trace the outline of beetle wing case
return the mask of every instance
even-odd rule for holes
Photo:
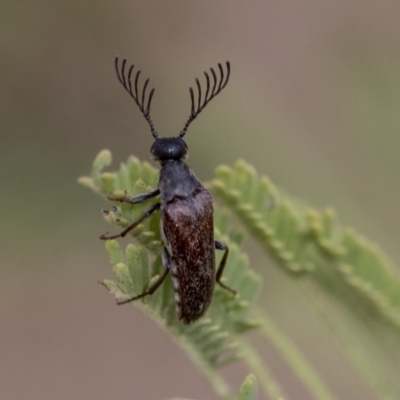
[[[213,224],[213,208],[211,195],[205,188],[198,188],[191,196],[181,197],[175,197],[170,202],[166,204],[162,212],[163,228],[166,241],[167,251],[170,257],[172,279],[178,316],[183,322],[188,323],[194,321],[204,314],[212,299],[215,279],[215,258]]]

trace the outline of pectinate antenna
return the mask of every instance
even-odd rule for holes
[[[219,77],[213,68],[210,68],[212,78],[210,79],[210,76],[208,72],[204,72],[206,80],[206,91],[203,99],[200,81],[196,77],[197,93],[198,91],[197,101],[195,101],[195,96],[194,91],[192,87],[189,88],[191,100],[191,112],[188,119],[179,135],[180,137],[184,136],[190,124],[198,115],[209,102],[218,94],[224,89],[228,82],[230,77],[230,64],[228,60],[226,63],[226,76],[222,65],[218,62]],[[211,86],[211,79],[213,82]]]
[[[149,123],[152,135],[155,139],[159,137],[155,129],[150,115],[150,111],[151,103],[155,89],[153,88],[151,89],[146,102],[146,93],[149,81],[149,79],[146,80],[140,93],[138,87],[139,79],[141,72],[140,70],[137,71],[135,76],[134,83],[134,87],[132,87],[131,76],[134,68],[133,64],[130,66],[128,72],[125,71],[127,59],[123,59],[121,66],[119,64],[119,59],[118,55],[115,59],[115,67],[118,80],[134,100],[137,105],[141,111],[147,122]]]

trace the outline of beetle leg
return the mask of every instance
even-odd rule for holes
[[[223,250],[224,254],[222,258],[216,274],[216,281],[220,286],[229,291],[233,294],[236,295],[236,291],[232,289],[231,288],[220,281],[227,259],[229,253],[229,249],[227,245],[221,241],[215,240],[215,248],[219,250]]]
[[[120,301],[117,301],[117,304],[120,305],[125,304],[143,297],[147,295],[150,295],[154,293],[159,287],[162,284],[166,277],[169,272],[169,268],[166,268],[164,272],[157,280],[157,281],[152,284],[147,291],[139,295],[129,299]]]
[[[133,197],[134,198],[129,198],[125,193],[125,196],[120,197],[116,198],[112,197],[108,197],[109,200],[127,203],[132,204],[136,204],[141,203],[147,200],[160,194],[160,192],[158,188],[150,192],[139,194]]]
[[[135,221],[121,232],[122,233],[111,236],[102,235],[99,239],[104,240],[114,239],[120,237],[124,237],[129,232],[137,226],[144,220],[149,217],[152,213],[160,208],[161,204],[162,203],[156,203],[145,212],[139,219]]]

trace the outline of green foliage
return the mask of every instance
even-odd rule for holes
[[[292,198],[276,187],[265,177],[259,177],[254,169],[243,161],[239,161],[233,168],[219,167],[209,187],[224,205],[224,210],[216,209],[215,218],[216,236],[228,244],[230,253],[224,275],[225,282],[239,292],[235,298],[217,285],[212,303],[205,317],[190,325],[181,324],[176,317],[172,287],[169,279],[152,295],[133,302],[169,332],[208,378],[221,398],[231,398],[232,391],[220,372],[220,367],[240,358],[246,363],[257,377],[262,390],[270,399],[287,399],[266,361],[257,349],[242,333],[257,326],[261,337],[273,345],[308,390],[312,398],[320,400],[335,400],[334,396],[308,361],[265,312],[256,308],[255,303],[261,284],[260,278],[249,269],[247,256],[240,247],[244,232],[231,224],[233,213],[250,235],[254,237],[298,285],[335,334],[358,369],[364,376],[380,399],[395,399],[400,397],[397,375],[400,365],[400,279],[395,268],[379,248],[350,229],[343,228],[336,220],[332,209],[319,212]],[[144,292],[163,271],[160,254],[163,246],[159,231],[159,216],[157,212],[131,232],[137,244],[129,244],[124,251],[116,241],[106,241],[106,248],[116,279],[102,282],[116,298],[122,300]],[[109,151],[102,151],[94,162],[91,176],[81,178],[80,182],[102,196],[134,195],[156,188],[158,172],[151,166],[132,157],[116,173],[102,172],[112,162]],[[107,221],[123,229],[138,218],[154,201],[136,205],[122,204],[103,214]],[[240,391],[239,400],[256,399],[257,387],[254,376],[248,376]]]
[[[239,248],[241,234],[232,232],[233,241],[227,236],[222,236],[217,229],[216,236],[229,245],[230,254],[224,273],[224,280],[239,293],[235,296],[216,285],[212,304],[204,317],[194,324],[184,325],[177,320],[173,292],[169,276],[155,293],[133,302],[166,329],[187,352],[192,359],[208,377],[221,397],[229,397],[231,392],[229,388],[217,371],[222,366],[232,362],[240,357],[240,343],[238,339],[244,332],[259,325],[250,314],[260,288],[261,280],[248,266],[248,258]],[[163,269],[161,258],[162,243],[159,231],[159,213],[145,220],[142,224],[132,231],[132,235],[140,245],[129,244],[124,252],[116,240],[110,240],[105,243],[108,255],[116,280],[106,280],[102,283],[119,300],[130,298],[145,291],[159,276]],[[151,190],[157,185],[157,171],[148,164],[140,162],[132,156],[117,173],[103,173],[102,169],[111,163],[111,157],[109,151],[102,151],[94,162],[91,177],[83,177],[79,181],[99,194],[118,196],[126,190],[129,196]],[[131,221],[136,219],[150,206],[151,202],[141,205],[122,204],[109,212],[103,214],[106,220],[121,227],[126,227]],[[215,226],[229,230],[227,214],[217,210],[215,214]]]
[[[374,387],[379,398],[398,398],[399,392],[394,388],[400,364],[399,352],[400,340],[400,278],[398,272],[378,246],[363,238],[352,229],[344,229],[335,219],[335,213],[331,208],[321,212],[313,210],[282,192],[265,177],[259,177],[254,169],[243,161],[238,161],[233,168],[223,166],[218,168],[211,186],[220,199],[241,221],[247,229],[276,260],[285,270],[305,283],[303,287],[314,305],[331,326],[360,370]],[[341,319],[336,319],[322,303],[318,293],[340,303],[347,313],[359,323],[363,332],[373,340],[373,349],[363,347],[357,340],[352,332],[346,330]],[[371,358],[371,350],[378,352]],[[393,356],[393,345],[397,350]]]
[[[246,227],[268,251],[272,253],[283,267],[289,272],[306,274],[328,290],[333,281],[340,280],[341,289],[339,294],[347,305],[351,304],[349,297],[357,296],[357,301],[366,302],[364,306],[377,311],[369,317],[380,319],[391,325],[400,340],[400,275],[378,247],[360,236],[353,229],[345,229],[335,221],[335,213],[331,208],[321,212],[308,209],[281,192],[265,177],[259,177],[254,169],[243,161],[238,161],[233,169],[224,166],[218,169],[212,187],[221,200],[239,217]]]
[[[245,380],[241,387],[238,400],[256,400],[257,398],[257,391],[258,393],[257,382],[255,376],[251,373]]]

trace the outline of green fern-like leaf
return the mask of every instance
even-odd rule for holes
[[[238,400],[256,400],[257,398],[257,382],[255,376],[251,373],[246,379],[242,385],[240,391],[239,395]]]
[[[219,371],[220,367],[241,358],[246,362],[257,377],[260,387],[268,398],[283,400],[287,397],[274,377],[267,362],[242,333],[259,325],[262,338],[273,345],[308,389],[312,398],[320,400],[331,400],[335,398],[315,370],[295,346],[263,311],[254,306],[261,283],[260,278],[249,269],[247,256],[240,248],[245,233],[231,223],[233,214],[237,216],[245,229],[277,260],[279,265],[292,277],[337,336],[348,354],[380,399],[399,399],[400,388],[396,386],[400,360],[400,278],[395,268],[379,248],[350,229],[346,229],[336,221],[335,212],[331,209],[320,212],[311,209],[305,204],[292,198],[272,184],[268,178],[258,176],[254,168],[240,160],[233,168],[220,167],[209,187],[224,205],[223,211],[217,208],[215,214],[215,236],[228,244],[230,253],[224,275],[225,282],[239,292],[236,297],[216,286],[212,303],[204,318],[191,325],[183,325],[177,320],[170,277],[153,295],[133,302],[168,331],[208,378],[221,398],[230,398],[232,391]],[[106,241],[106,250],[116,278],[102,282],[116,298],[122,300],[144,292],[163,271],[160,255],[163,245],[159,231],[159,217],[157,213],[130,232],[137,244],[130,244],[123,250],[117,241]],[[149,164],[132,157],[116,172],[103,172],[111,162],[111,153],[103,150],[94,161],[91,176],[81,178],[80,182],[102,196],[132,195],[149,191],[157,186],[158,171]],[[153,202],[135,205],[122,204],[102,214],[108,222],[123,228],[139,217]],[[254,396],[255,384],[251,377],[241,389],[240,396]],[[363,341],[346,325],[346,318],[357,324],[367,339]],[[342,314],[331,305],[341,305]]]
[[[331,208],[321,213],[301,207],[274,186],[266,177],[259,178],[254,168],[240,160],[233,169],[226,167],[220,167],[212,184],[213,189],[225,203],[238,215],[245,225],[266,248],[272,252],[283,266],[292,272],[304,272],[324,286],[330,285],[330,280],[339,280],[344,284],[351,287],[351,296],[358,295],[358,300],[375,309],[375,314],[370,313],[370,317],[384,319],[393,326],[400,338],[400,276],[388,259],[378,247],[360,236],[353,229],[345,229],[335,221],[335,212]],[[344,301],[349,305],[347,297]],[[339,296],[343,296],[342,290]]]
[[[218,168],[216,176],[211,185],[213,191],[220,199],[241,221],[245,227],[278,262],[286,271],[298,277],[307,277],[302,285],[307,295],[336,333],[350,356],[368,380],[375,387],[377,394],[383,398],[397,398],[393,393],[400,364],[400,351],[393,353],[393,345],[399,350],[400,344],[400,276],[389,260],[377,246],[350,229],[345,229],[336,221],[334,212],[331,208],[321,212],[310,209],[305,205],[289,196],[272,184],[267,177],[259,177],[254,168],[243,161],[238,161],[233,168],[225,166]],[[321,297],[315,297],[318,293],[326,295],[343,306],[350,315],[354,316],[363,329],[366,335],[372,337],[376,352],[362,346],[345,327],[342,320],[336,319],[330,311],[321,305]]]
[[[208,377],[221,397],[227,397],[232,392],[217,371],[221,367],[238,359],[241,355],[239,338],[242,333],[259,325],[250,313],[259,292],[261,280],[248,266],[248,258],[239,247],[242,237],[239,233],[233,234],[234,241],[217,230],[215,235],[229,245],[230,252],[223,279],[238,292],[235,296],[216,285],[212,303],[205,316],[194,324],[184,325],[177,320],[172,286],[169,277],[154,294],[133,302],[166,329],[187,352],[193,360]],[[104,280],[103,285],[119,300],[130,298],[145,291],[159,277],[163,270],[160,253],[163,247],[159,231],[159,215],[153,215],[131,232],[139,245],[129,244],[124,251],[116,240],[110,240],[105,243],[106,249],[116,280]],[[103,151],[97,157],[93,165],[91,177],[80,178],[80,182],[103,196],[120,196],[126,191],[129,196],[148,191],[156,186],[158,173],[153,167],[132,157],[116,173],[102,172],[103,168],[110,164],[111,157],[108,151]],[[137,218],[150,206],[151,201],[143,205],[134,205],[124,204],[102,214],[106,220],[122,228],[128,225]],[[228,220],[226,213],[217,210],[215,214],[215,227],[227,228]]]

